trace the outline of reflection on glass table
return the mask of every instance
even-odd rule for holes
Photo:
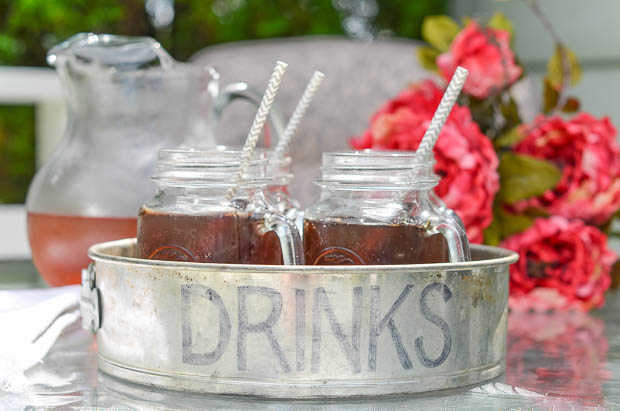
[[[567,398],[583,406],[605,406],[604,384],[613,382],[613,374],[607,367],[609,344],[604,319],[580,312],[559,312],[554,314],[534,313],[515,313],[510,316],[507,346],[507,369],[505,380],[507,384],[532,390],[552,396]]]
[[[22,409],[29,406],[69,407],[95,409],[118,407],[130,409],[160,408],[171,409],[325,409],[342,410],[412,408],[445,409],[499,409],[516,408],[605,409],[620,406],[620,325],[617,318],[620,306],[620,293],[611,293],[604,308],[590,313],[511,314],[509,318],[506,367],[506,374],[481,386],[409,396],[392,396],[333,401],[289,401],[227,396],[205,395],[161,390],[126,382],[97,372],[97,348],[95,339],[85,331],[75,328],[65,333],[51,350],[42,363],[26,373],[28,385],[13,392],[0,392],[0,409]]]

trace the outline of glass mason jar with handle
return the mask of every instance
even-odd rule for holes
[[[271,206],[266,198],[266,189],[271,179],[267,177],[267,162],[265,153],[261,153],[244,169],[242,181],[237,182],[233,179],[240,167],[240,151],[225,151],[216,149],[162,150],[159,155],[157,175],[153,178],[157,186],[157,194],[140,209],[138,221],[138,258],[208,263],[294,265],[303,264],[302,244],[299,233],[295,225]],[[233,199],[229,195],[231,187],[239,187]]]
[[[303,240],[306,263],[316,265],[381,264],[408,264],[458,262],[470,260],[469,245],[463,226],[446,211],[439,208],[431,199],[432,188],[440,181],[432,172],[432,166],[423,162],[414,162],[410,154],[371,152],[323,153],[322,177],[317,182],[321,187],[321,198],[305,211]]]

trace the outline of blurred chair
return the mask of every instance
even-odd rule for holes
[[[357,42],[341,37],[326,37],[320,36],[232,43],[208,47],[195,54],[191,59],[195,62],[214,66],[221,74],[221,84],[239,81],[246,82],[263,93],[276,60],[286,61],[289,66],[276,100],[278,107],[287,121],[314,70],[321,70],[326,76],[298,131],[290,150],[293,160],[292,172],[296,175],[290,191],[305,207],[318,197],[318,188],[311,182],[318,177],[322,151],[348,150],[348,139],[363,132],[368,126],[370,118],[377,109],[390,98],[394,97],[409,84],[430,75],[419,64],[416,55],[416,47],[421,43],[403,39],[380,40],[370,43]],[[250,104],[234,103],[229,110],[225,111],[216,133],[219,144],[242,145],[256,111]]]

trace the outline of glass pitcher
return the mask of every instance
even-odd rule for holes
[[[48,62],[57,68],[67,103],[68,120],[63,139],[52,157],[37,173],[30,186],[26,203],[28,215],[28,231],[34,264],[49,285],[60,285],[80,282],[80,269],[88,265],[87,248],[98,242],[136,236],[136,210],[151,197],[155,187],[149,179],[154,173],[157,153],[161,148],[213,143],[209,115],[214,98],[218,92],[218,74],[213,68],[176,62],[153,38],[87,34],[79,34],[52,48],[48,54]]]

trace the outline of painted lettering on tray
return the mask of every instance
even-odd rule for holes
[[[441,315],[452,297],[452,290],[444,283],[432,283],[425,286],[416,300],[403,307],[411,296],[414,286],[408,283],[390,305],[381,304],[381,286],[371,286],[366,295],[362,287],[353,287],[346,300],[351,302],[350,309],[343,310],[345,302],[342,291],[335,293],[323,287],[318,287],[310,290],[300,289],[277,290],[273,288],[256,286],[238,286],[236,294],[236,343],[236,363],[238,371],[245,371],[251,368],[251,346],[261,338],[269,344],[274,364],[283,373],[290,373],[292,368],[287,357],[294,352],[295,371],[304,371],[306,367],[306,335],[311,336],[310,368],[312,373],[318,373],[329,365],[338,351],[353,373],[361,372],[361,351],[365,337],[368,344],[368,371],[374,372],[381,361],[379,353],[380,340],[388,344],[390,340],[381,340],[380,336],[387,330],[390,336],[393,348],[402,368],[406,370],[415,368],[409,353],[414,351],[420,365],[429,368],[437,367],[444,363],[451,352],[452,338],[450,326]],[[195,284],[182,284],[181,289],[181,311],[182,358],[184,363],[195,365],[209,365],[217,363],[225,353],[231,340],[232,329],[231,316],[235,301],[224,301],[220,294],[207,286]],[[435,344],[435,340],[428,340],[424,330],[413,330],[415,316],[422,318],[439,329],[443,342],[441,352],[433,358],[427,350]],[[211,305],[216,312],[217,325],[200,323],[199,313],[192,313],[192,307],[199,303]],[[295,312],[288,313],[295,334],[286,338],[279,334],[282,328],[283,301],[289,297]],[[217,339],[216,347],[211,352],[198,352],[198,346],[205,334],[205,330],[211,330],[208,337]],[[334,338],[339,350],[331,350],[326,360],[322,354],[329,334]],[[412,341],[403,337],[413,333],[420,335]],[[380,351],[385,355],[390,355],[388,346]],[[288,347],[283,343],[294,340],[294,347]],[[311,309],[307,311],[307,304],[311,304]]]
[[[446,321],[438,315],[432,312],[428,303],[428,297],[431,291],[439,292],[445,302],[448,302],[452,296],[452,292],[445,284],[437,283],[432,283],[425,287],[421,294],[419,302],[421,312],[425,319],[439,327],[443,335],[443,347],[442,351],[438,357],[434,359],[430,359],[425,352],[423,344],[423,337],[418,337],[415,341],[415,348],[418,358],[423,365],[428,368],[433,368],[442,364],[446,359],[451,349],[451,334],[450,329]]]
[[[408,354],[405,350],[401,336],[395,323],[393,317],[413,288],[413,285],[408,284],[382,319],[378,322],[378,308],[380,304],[380,286],[371,286],[370,324],[368,367],[369,371],[376,371],[376,365],[378,337],[386,328],[388,328],[399,359],[401,364],[404,369],[408,369],[412,368],[412,364]]]
[[[238,287],[238,334],[237,357],[238,370],[247,370],[247,350],[246,346],[247,334],[252,333],[264,333],[280,366],[285,373],[290,372],[290,367],[285,357],[273,331],[273,327],[280,317],[282,310],[282,296],[277,290],[265,287],[247,286]],[[249,323],[248,317],[247,296],[250,294],[256,294],[268,298],[271,302],[271,310],[269,316],[263,321],[252,324]]]
[[[362,287],[357,287],[353,288],[353,294],[351,328],[351,341],[349,342],[342,325],[339,323],[335,313],[331,306],[326,291],[322,286],[315,289],[314,296],[313,313],[311,371],[316,374],[319,370],[321,341],[322,337],[322,329],[321,312],[324,312],[327,318],[333,334],[338,341],[353,371],[358,374],[361,370],[360,361],[360,341],[361,319],[361,307]]]
[[[183,352],[182,354],[184,363],[199,365],[207,365],[212,364],[219,360],[223,354],[229,342],[231,334],[231,324],[228,312],[220,295],[209,287],[193,284],[185,284],[181,286],[182,304],[182,342]],[[192,297],[205,299],[209,301],[217,308],[219,315],[219,337],[217,345],[213,351],[206,353],[194,353],[192,350],[192,332],[190,314]]]
[[[305,370],[305,319],[305,290],[301,289],[295,289],[295,299],[296,313],[295,317],[296,345],[296,370],[301,372]]]

